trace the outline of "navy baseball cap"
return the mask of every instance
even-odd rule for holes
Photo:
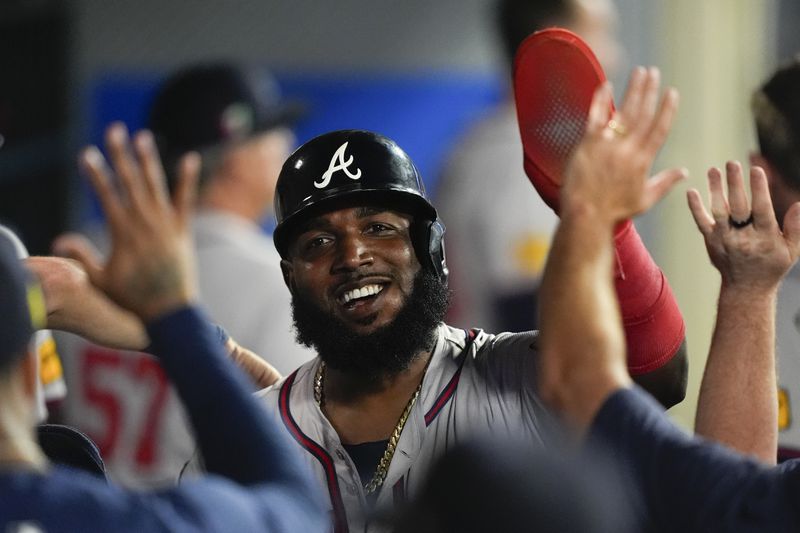
[[[23,355],[34,331],[45,326],[46,312],[42,291],[32,274],[26,270],[18,256],[14,245],[6,238],[0,238],[0,316],[4,317],[0,325],[0,368],[5,368]]]
[[[255,134],[282,126],[290,126],[304,114],[304,106],[298,102],[282,100],[276,80],[264,69],[247,68],[229,63],[210,63],[195,65],[179,71],[168,78],[160,87],[151,106],[147,127],[153,132],[162,157],[167,160],[175,160],[188,151],[207,149],[230,141],[245,139]]]

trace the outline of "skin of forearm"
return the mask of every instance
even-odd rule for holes
[[[44,291],[47,308],[47,328],[76,334],[92,342],[109,348],[142,351],[151,344],[144,325],[135,314],[117,305],[96,287],[91,284],[85,271],[79,263],[70,259],[51,257],[29,257],[25,263],[38,277]],[[232,360],[245,371],[259,389],[267,387],[280,379],[280,373],[263,359],[229,339],[226,348]]]
[[[566,417],[580,433],[584,432],[609,394],[619,388],[631,385],[625,364],[625,344],[619,308],[613,287],[613,223],[602,224],[588,212],[564,214],[554,238],[541,288],[541,377],[540,390],[544,400]]]
[[[275,368],[253,352],[244,348],[239,345],[232,339],[227,339],[226,348],[233,362],[245,372],[251,379],[259,390],[271,386],[283,377]]]
[[[142,350],[149,345],[149,339],[142,323],[136,316],[120,308],[114,309],[109,309],[104,302],[99,302],[92,313],[92,308],[84,309],[87,313],[74,313],[67,310],[63,312],[55,312],[48,315],[48,328],[76,333],[97,344],[117,349],[134,350]],[[108,324],[114,324],[113,328],[109,328]]]
[[[113,348],[139,350],[149,345],[149,339],[143,324],[133,313],[118,306],[90,283],[84,269],[76,262],[69,259],[50,257],[31,257],[26,260],[27,266],[33,270],[39,279],[44,292],[47,309],[47,328],[65,331],[79,335],[98,344]]]
[[[777,288],[757,291],[747,287],[734,287],[723,284],[720,294],[716,324],[699,395],[695,429],[696,433],[724,444],[740,452],[752,455],[769,464],[776,463],[777,435],[777,393],[774,351],[775,327],[774,317]]]

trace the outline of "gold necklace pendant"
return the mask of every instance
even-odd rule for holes
[[[364,485],[364,489],[367,495],[371,494],[381,487],[386,478],[392,460],[403,429],[407,421],[411,411],[421,391],[422,383],[422,378],[417,388],[409,400],[388,441],[386,450],[379,462],[374,475],[370,481]],[[326,364],[322,361],[315,374],[314,381],[314,398],[321,410],[323,403],[323,383]]]

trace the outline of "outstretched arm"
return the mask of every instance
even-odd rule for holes
[[[611,97],[610,86],[604,85],[595,93],[584,137],[570,160],[561,194],[561,221],[550,252],[541,289],[541,393],[546,401],[582,431],[586,429],[602,404],[612,392],[631,385],[626,364],[626,351],[620,310],[613,285],[614,248],[613,244],[614,228],[617,223],[648,210],[686,173],[681,170],[668,170],[648,180],[648,171],[669,130],[677,105],[677,92],[668,89],[658,106],[658,73],[654,70],[635,69],[624,100],[614,119],[630,129],[624,135],[607,127],[607,111]]]
[[[591,422],[592,436],[602,440],[631,480],[630,493],[637,505],[643,501],[645,521],[675,531],[744,530],[797,530],[795,493],[797,462],[781,470],[769,469],[711,443],[691,438],[673,426],[649,398],[633,387],[625,369],[624,346],[620,312],[613,299],[611,229],[620,216],[632,216],[649,208],[683,175],[681,171],[670,171],[648,181],[646,169],[666,136],[676,105],[676,93],[667,91],[658,112],[654,112],[654,89],[636,91],[633,80],[618,118],[624,124],[637,124],[634,131],[622,136],[610,132],[593,112],[585,136],[572,159],[567,185],[574,190],[555,239],[545,273],[542,292],[541,387],[544,399],[584,433]],[[596,94],[592,110],[611,96],[605,87]]]
[[[690,208],[699,229],[703,235],[711,261],[722,276],[716,324],[699,395],[695,428],[698,434],[718,441],[743,453],[754,455],[768,464],[776,463],[777,437],[777,390],[775,364],[775,308],[778,288],[781,280],[795,262],[800,251],[800,203],[787,212],[782,234],[775,218],[765,174],[758,166],[751,169],[752,208],[750,209],[739,162],[729,162],[726,166],[728,193],[726,198],[720,171],[714,167],[708,172],[711,214],[706,211],[698,191],[690,190],[687,195]],[[732,221],[751,221],[738,228]]]
[[[150,346],[150,340],[144,325],[136,315],[116,304],[90,282],[83,264],[90,262],[97,270],[101,269],[99,256],[95,254],[90,244],[80,235],[68,235],[57,240],[57,252],[82,260],[48,256],[29,257],[24,261],[38,278],[43,289],[47,308],[47,328],[65,331],[79,335],[97,344],[117,349],[144,351]],[[261,357],[239,345],[234,339],[229,338],[225,348],[231,358],[251,379],[258,389],[270,386],[281,378],[281,374]]]
[[[119,182],[119,191],[111,184],[112,176],[100,151],[92,146],[83,153],[82,161],[98,194],[110,228],[112,247],[109,259],[102,268],[87,267],[87,273],[92,282],[119,305],[131,311],[146,325],[154,353],[158,356],[186,407],[209,471],[246,487],[235,491],[235,500],[244,515],[261,517],[264,529],[289,531],[321,529],[324,522],[316,488],[289,441],[252,395],[244,378],[226,358],[213,330],[196,306],[197,292],[194,275],[194,262],[189,224],[200,159],[194,154],[183,159],[174,201],[170,202],[152,136],[145,131],[136,136],[131,150],[125,127],[117,123],[108,130],[107,145]],[[174,491],[191,497],[192,487]],[[219,511],[210,510],[208,520]]]

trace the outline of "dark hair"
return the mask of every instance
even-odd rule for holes
[[[495,13],[498,30],[509,66],[511,65],[517,49],[525,38],[536,31],[555,25],[565,25],[574,14],[574,0],[498,0]]]
[[[791,187],[800,192],[800,97],[800,56],[796,56],[792,61],[784,65],[758,90],[754,94],[751,101],[751,108],[754,116],[760,152],[778,171]]]

